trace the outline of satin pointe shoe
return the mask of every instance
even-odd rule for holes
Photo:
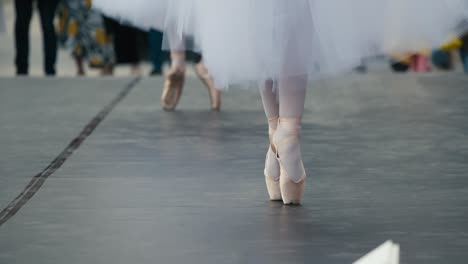
[[[280,166],[280,186],[281,196],[284,204],[289,205],[298,205],[302,204],[305,184],[306,174],[301,155],[299,131],[300,131],[300,119],[296,118],[279,118],[278,127],[273,138],[273,144],[276,151],[276,157]]]
[[[161,100],[162,108],[166,111],[174,111],[180,99],[182,92],[185,80],[185,65],[174,65],[168,74],[164,83],[164,88],[162,93]]]
[[[269,127],[269,142],[270,142],[266,156],[265,163],[264,173],[267,190],[271,201],[280,201],[282,200],[280,188],[280,167],[277,159],[276,158],[276,154],[274,149],[271,143],[275,131],[276,131],[278,120],[277,117],[268,119]]]
[[[208,90],[210,99],[210,104],[211,110],[216,112],[220,111],[221,105],[221,90],[217,89],[211,76],[210,75],[208,70],[203,62],[200,62],[195,65],[195,69],[196,73],[199,78],[204,84]]]

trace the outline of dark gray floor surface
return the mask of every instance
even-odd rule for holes
[[[160,112],[159,105],[162,79],[143,79],[56,173],[52,175],[32,199],[13,217],[0,228],[0,264],[33,263],[295,263],[350,263],[389,238],[401,244],[403,263],[466,263],[468,254],[468,77],[461,75],[432,75],[422,76],[373,74],[316,82],[309,91],[302,135],[304,161],[308,172],[307,190],[304,207],[287,207],[267,201],[262,171],[267,142],[266,123],[257,91],[231,90],[225,94],[222,113],[209,113],[206,93],[198,81],[189,79],[179,110],[173,113]],[[0,79],[0,210],[18,195],[32,177],[46,166],[80,131],[84,125],[128,83],[130,79]]]

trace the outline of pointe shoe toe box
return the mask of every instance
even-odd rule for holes
[[[303,200],[305,185],[305,174],[302,179],[297,183],[285,177],[281,178],[280,181],[280,186],[282,199],[284,204],[287,205],[301,205]]]

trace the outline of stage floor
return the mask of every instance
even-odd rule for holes
[[[159,99],[163,82],[162,78],[126,79],[94,79],[0,78],[0,212],[0,223],[0,264],[25,263],[218,263],[351,263],[386,240],[391,239],[401,244],[401,263],[466,263],[468,256],[468,76],[460,74],[403,75],[371,74],[349,76],[313,83],[308,93],[302,136],[302,150],[308,176],[304,206],[291,208],[268,200],[264,183],[263,164],[267,146],[267,126],[258,92],[254,90],[230,90],[223,95],[223,112],[210,113],[207,92],[198,80],[189,79],[178,111],[169,113],[160,110]]]

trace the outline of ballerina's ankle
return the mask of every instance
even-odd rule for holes
[[[186,65],[186,63],[184,59],[172,59],[171,62],[171,68],[174,69],[185,69]]]
[[[280,118],[278,128],[275,133],[273,140],[276,151],[277,158],[280,160],[281,165],[286,173],[287,177],[294,182],[297,183],[303,180],[305,173],[303,167],[302,160],[302,156],[300,148],[300,141],[299,137],[300,129],[300,118]]]
[[[269,135],[270,143],[272,140],[272,138],[277,129],[278,125],[278,117],[271,117],[273,118],[268,118],[268,123],[269,131],[268,129]]]
[[[301,119],[299,118],[279,118],[278,121],[278,125],[277,130],[282,132],[279,134],[290,135],[298,135],[300,134],[301,126]]]

